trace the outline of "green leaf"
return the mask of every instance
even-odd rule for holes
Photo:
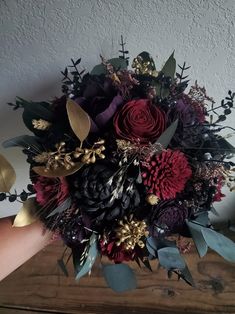
[[[180,254],[178,248],[174,247],[165,247],[158,250],[158,257],[160,265],[168,270],[179,269],[179,270],[183,270],[184,269],[186,265],[184,260]]]
[[[167,148],[167,147],[171,141],[174,135],[178,125],[178,119],[176,119],[161,135],[157,140],[155,143],[159,143],[164,147],[162,148]]]
[[[196,223],[191,222],[187,220],[186,219],[187,226],[188,224],[189,230],[190,232],[196,247],[198,252],[199,256],[202,257],[207,253],[208,247],[206,242],[202,234],[202,228],[204,228]]]
[[[174,57],[174,52],[173,52],[166,62],[161,70],[161,72],[163,72],[165,76],[171,77],[172,79],[173,80],[175,76],[176,66],[176,61]]]
[[[69,276],[68,271],[64,262],[63,259],[58,259],[57,262],[58,265],[66,277],[68,277]]]
[[[195,287],[195,283],[191,274],[191,273],[188,268],[186,264],[186,266],[182,271],[181,269],[180,276],[185,282],[186,282],[193,287]]]
[[[205,211],[199,214],[198,215],[195,219],[195,220],[197,223],[206,227],[210,224],[208,213],[208,211]]]
[[[78,280],[90,271],[92,267],[95,262],[96,258],[98,254],[97,243],[97,235],[93,233],[91,236],[89,246],[90,246],[88,251],[87,256],[84,263],[83,262],[77,274],[76,275],[76,280]]]
[[[208,246],[215,251],[225,259],[230,262],[235,262],[235,243],[231,240],[223,235],[209,228],[202,228],[202,234]]]
[[[227,140],[220,136],[218,136],[217,143],[218,144],[220,148],[220,152],[222,153],[223,152],[225,153],[234,155],[235,153],[235,147],[232,147],[234,146],[230,144]]]
[[[156,238],[152,237],[148,237],[146,241],[146,247],[148,251],[152,256],[156,257],[157,255],[158,246],[158,242],[157,242]]]
[[[52,121],[54,117],[54,115],[50,109],[50,104],[46,102],[37,102],[27,101],[19,97],[17,97],[17,100],[23,107],[28,113],[30,113],[36,117],[44,119],[50,121]]]
[[[38,153],[38,149],[41,149],[41,145],[38,143],[37,138],[38,137],[27,135],[23,135],[21,136],[15,137],[10,139],[3,142],[2,145],[5,148],[16,147],[18,146],[24,148],[30,148],[31,151],[34,150]]]
[[[34,119],[38,120],[39,119],[43,119],[47,121],[52,122],[54,119],[54,115],[50,108],[50,104],[46,102],[30,102],[18,97],[16,103],[19,103],[24,109],[24,111],[22,115],[23,120],[27,128],[34,133],[40,135],[41,135],[43,131],[45,134],[45,131],[38,130],[33,127],[32,120]]]
[[[48,218],[56,214],[62,213],[64,211],[70,208],[72,201],[70,197],[68,197],[68,198],[53,210],[46,218]]]
[[[123,70],[127,68],[127,64],[125,59],[119,58],[114,58],[107,61],[117,70]],[[94,67],[90,73],[92,75],[96,75],[107,74],[106,68],[103,64],[99,64]]]
[[[137,288],[137,283],[136,278],[134,272],[128,265],[124,264],[113,264],[111,265],[103,265],[103,271],[104,277],[109,287],[115,291],[116,292],[122,292],[129,291]]]
[[[220,216],[218,212],[217,211],[214,206],[211,206],[210,210],[212,214],[213,213],[215,216],[219,217]]]

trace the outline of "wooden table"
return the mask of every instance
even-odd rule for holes
[[[72,264],[68,264],[69,278],[63,275],[56,264],[56,260],[60,257],[64,248],[59,242],[46,248],[0,283],[0,314],[61,313],[92,314],[96,313],[109,314],[125,314],[129,313],[144,314],[179,314],[188,313],[192,314],[223,313],[235,313],[235,264],[226,263],[220,256],[212,252],[202,259],[198,258],[195,249],[185,257],[196,283],[196,288],[192,288],[182,281],[178,282],[176,276],[168,281],[165,270],[157,268],[157,262],[153,263],[154,272],[152,273],[145,269],[139,269],[137,265],[133,264],[137,274],[138,288],[134,291],[126,293],[117,294],[108,288],[102,276],[99,264],[94,267],[91,276],[83,277],[78,283],[74,280]]]

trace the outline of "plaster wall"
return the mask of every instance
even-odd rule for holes
[[[16,96],[34,100],[48,100],[60,95],[60,71],[70,62],[70,58],[82,57],[82,66],[89,71],[95,64],[99,63],[99,53],[108,58],[117,55],[119,38],[123,33],[131,59],[141,51],[146,50],[153,54],[158,70],[174,49],[176,58],[180,65],[185,61],[192,66],[189,72],[192,84],[197,78],[199,85],[205,85],[209,94],[219,103],[222,98],[226,96],[228,89],[234,90],[235,58],[234,54],[235,42],[235,28],[234,24],[235,10],[235,0],[230,0],[0,0],[0,141],[22,134],[29,133],[25,128],[20,116],[20,111],[14,112],[5,103],[13,102]],[[5,150],[0,147],[0,153],[4,154],[11,162],[15,166],[18,177],[16,187],[19,191],[28,184],[28,167],[25,161],[25,157],[18,148]],[[235,193],[230,195],[218,206],[224,219],[234,213]],[[20,204],[11,204],[7,202],[0,202],[0,217],[14,213],[19,209]],[[229,117],[228,122],[235,127],[235,112]],[[235,144],[235,136],[231,142]]]

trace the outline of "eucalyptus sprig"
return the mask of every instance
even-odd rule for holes
[[[62,80],[63,84],[62,85],[62,92],[66,95],[71,95],[69,94],[76,95],[77,95],[80,89],[83,76],[82,78],[83,73],[84,75],[85,69],[81,70],[81,72],[78,68],[79,63],[80,65],[81,59],[82,58],[80,58],[75,61],[74,59],[71,59],[72,65],[70,65],[67,67],[66,67],[64,71],[61,71],[61,73],[64,77]],[[69,69],[67,68],[71,68],[71,72]]]

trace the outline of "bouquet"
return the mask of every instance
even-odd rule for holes
[[[49,102],[31,102],[18,97],[15,104],[10,103],[14,110],[23,109],[23,122],[34,135],[23,135],[3,142],[5,148],[15,146],[22,147],[30,167],[31,184],[19,194],[8,192],[14,183],[15,175],[9,163],[1,155],[0,164],[0,200],[19,201],[24,203],[16,217],[13,226],[18,227],[25,226],[39,219],[70,248],[77,280],[90,272],[95,261],[99,257],[107,284],[116,291],[126,291],[136,287],[135,274],[127,262],[134,261],[150,270],[154,270],[151,261],[158,259],[159,265],[167,270],[169,277],[173,273],[193,286],[193,279],[182,255],[190,251],[192,239],[201,258],[207,253],[208,247],[214,250],[228,261],[235,262],[235,244],[212,227],[208,216],[209,212],[217,214],[213,204],[222,200],[225,196],[221,190],[226,184],[232,192],[234,188],[234,164],[231,160],[235,150],[221,134],[222,130],[234,131],[234,128],[222,124],[233,109],[234,94],[230,90],[227,97],[218,105],[208,96],[204,87],[200,87],[197,82],[188,89],[188,68],[185,63],[176,70],[176,63],[173,52],[161,69],[157,69],[153,59],[148,52],[143,52],[136,56],[128,69],[129,56],[122,40],[119,57],[107,60],[101,56],[101,64],[95,66],[89,74],[80,68],[81,59],[75,60],[71,59],[72,64],[63,71],[62,91],[64,95]],[[66,274],[66,264],[62,257],[58,263]],[[111,263],[101,261],[103,256],[107,256]]]

